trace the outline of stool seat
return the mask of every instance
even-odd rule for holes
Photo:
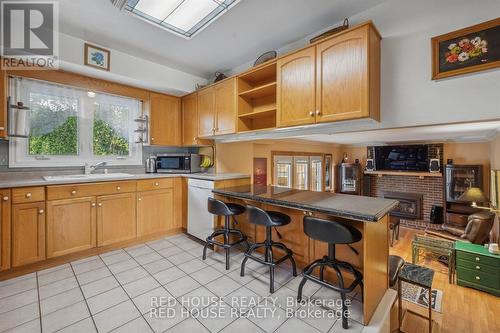
[[[232,215],[239,215],[244,213],[246,209],[245,208],[244,206],[238,204],[232,203],[226,203],[227,206],[232,213]]]
[[[241,205],[233,203],[226,203],[220,200],[212,198],[208,198],[208,211],[214,215],[223,216],[228,216],[239,215],[245,212],[245,207]]]
[[[269,216],[272,222],[272,226],[283,226],[289,224],[291,221],[291,217],[283,213],[276,211],[266,211],[266,212]]]
[[[405,262],[400,256],[393,255],[389,255],[389,285],[390,287],[394,287],[397,281],[399,273]]]

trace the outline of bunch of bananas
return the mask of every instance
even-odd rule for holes
[[[205,155],[204,155],[202,159],[202,164],[201,162],[200,167],[204,168],[208,168],[212,166],[212,160],[209,156]]]

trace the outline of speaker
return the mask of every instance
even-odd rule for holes
[[[374,161],[373,159],[367,159],[366,161],[366,165],[365,169],[368,171],[373,171],[375,170],[375,166]]]
[[[438,159],[430,159],[429,166],[429,170],[431,173],[435,173],[440,171],[440,160]]]
[[[443,207],[439,206],[433,205],[431,209],[430,216],[430,223],[433,224],[442,224],[443,222]]]

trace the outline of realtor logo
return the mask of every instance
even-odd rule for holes
[[[1,45],[2,69],[56,69],[58,64],[57,58],[58,54],[58,3],[54,1],[1,1]]]

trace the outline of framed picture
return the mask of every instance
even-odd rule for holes
[[[110,71],[110,51],[90,44],[85,43],[84,54],[84,63],[85,65],[100,69]]]
[[[256,185],[261,185],[266,186],[267,184],[267,158],[254,158],[253,163],[253,174],[254,172],[253,183]]]
[[[433,80],[474,72],[500,67],[500,17],[496,19],[465,28],[432,38],[432,55],[433,59],[432,78]]]

